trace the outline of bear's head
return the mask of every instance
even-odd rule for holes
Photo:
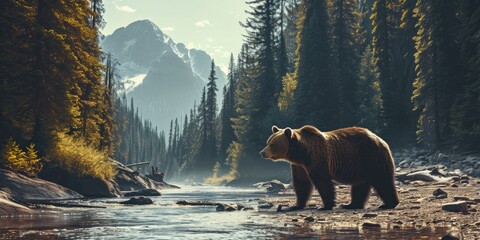
[[[280,129],[274,125],[272,128],[272,135],[268,139],[266,143],[266,147],[259,153],[263,158],[268,159],[275,161],[281,160],[286,161],[293,164],[297,164],[294,159],[289,159],[288,153],[290,148],[298,139],[298,133],[294,130],[290,128]]]

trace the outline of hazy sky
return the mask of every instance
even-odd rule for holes
[[[243,41],[244,29],[239,25],[239,21],[244,21],[246,17],[245,11],[247,7],[244,0],[104,0],[106,10],[104,17],[106,21],[106,25],[102,32],[106,35],[111,34],[117,28],[126,26],[133,21],[146,19],[150,20],[160,27],[164,33],[172,37],[175,42],[182,42],[189,48],[196,48],[204,50],[212,56],[217,64],[225,70],[229,59],[230,53],[233,52],[236,57]]]

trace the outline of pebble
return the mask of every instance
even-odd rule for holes
[[[366,218],[372,218],[378,216],[377,214],[373,213],[366,213],[361,217]]]
[[[456,201],[471,201],[471,199],[467,197],[459,196],[455,196],[452,198]]]
[[[382,226],[378,223],[370,222],[364,222],[362,225],[363,228],[379,228]]]
[[[450,229],[448,233],[441,238],[443,240],[458,240],[462,239],[462,237],[460,231],[459,232],[458,228],[453,228],[451,229]]]
[[[259,204],[258,207],[260,209],[268,209],[273,207],[273,204],[269,202],[267,203]]]
[[[453,176],[455,177],[452,177],[452,181],[459,181],[460,179],[461,178],[457,176]]]
[[[440,199],[447,198],[448,194],[447,192],[446,192],[440,188],[439,188],[435,190],[434,190],[432,194],[438,199]]]
[[[292,222],[298,222],[298,219],[294,218],[293,217]]]
[[[306,222],[313,222],[315,219],[313,217],[309,216],[307,217],[305,217],[304,220]]]

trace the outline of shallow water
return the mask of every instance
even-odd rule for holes
[[[0,239],[174,239],[188,238],[193,239],[277,239],[309,238],[338,239],[437,239],[446,231],[442,229],[400,229],[378,230],[360,230],[355,227],[336,229],[326,227],[313,229],[307,226],[289,224],[285,226],[284,222],[271,218],[276,214],[273,208],[267,212],[248,211],[230,212],[216,212],[215,206],[179,206],[174,203],[179,200],[208,200],[213,202],[232,203],[240,203],[247,206],[258,206],[256,199],[265,197],[268,195],[255,189],[202,186],[186,186],[181,189],[169,190],[164,190],[161,197],[151,197],[155,204],[144,206],[124,206],[117,204],[105,204],[105,201],[121,201],[117,199],[105,199],[88,202],[93,205],[108,206],[104,209],[70,209],[61,213],[27,217],[13,218],[0,218]]]

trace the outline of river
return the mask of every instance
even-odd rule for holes
[[[0,239],[7,239],[175,239],[290,239],[299,237],[329,239],[368,239],[407,238],[438,239],[439,233],[429,229],[411,229],[377,230],[363,231],[353,227],[342,229],[331,229],[327,227],[320,229],[310,229],[308,225],[296,224],[285,224],[278,216],[274,208],[260,212],[256,210],[231,212],[217,212],[214,206],[181,206],[174,204],[179,200],[205,200],[224,203],[239,203],[246,206],[258,207],[258,199],[269,196],[264,192],[251,188],[216,187],[208,186],[182,186],[181,189],[164,190],[161,197],[152,197],[154,205],[135,206],[105,203],[109,201],[119,201],[119,199],[104,199],[88,201],[88,204],[107,207],[102,209],[69,209],[65,211],[54,213],[47,213],[36,216],[13,218],[0,218]]]

